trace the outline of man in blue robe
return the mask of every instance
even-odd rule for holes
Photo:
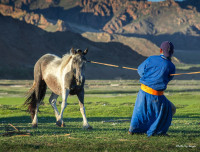
[[[163,95],[164,91],[167,87],[168,82],[174,78],[171,74],[175,74],[175,65],[170,61],[174,51],[174,47],[172,43],[168,41],[164,41],[160,47],[160,51],[161,55],[151,56],[146,59],[138,68],[138,73],[140,76],[141,88],[138,93],[133,112],[130,126],[129,130],[129,134],[145,133],[149,136],[160,135],[165,135],[168,130],[169,126],[171,125],[172,117],[175,113],[176,109],[174,105]]]

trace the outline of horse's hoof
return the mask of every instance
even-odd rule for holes
[[[83,129],[88,130],[92,130],[94,128],[91,126],[83,126]]]
[[[66,126],[64,122],[63,124],[62,122],[61,127],[65,127]]]
[[[65,127],[65,126],[64,122],[57,121],[56,124],[58,127]]]
[[[33,124],[32,127],[33,128],[37,128],[39,126],[37,124]]]
[[[90,126],[86,129],[91,130],[94,128],[91,126]]]

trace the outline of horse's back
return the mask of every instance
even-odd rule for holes
[[[61,57],[60,59],[58,56],[51,54],[46,54],[44,55],[39,59],[35,65],[36,67],[38,63],[39,67],[40,66],[42,71],[44,72],[47,68],[52,67],[56,67],[56,68],[60,65],[61,61]]]
[[[44,54],[36,63],[34,69],[34,75],[38,75],[40,72],[41,76],[41,79],[44,80],[47,85],[54,93],[59,94],[60,94],[61,89],[59,81],[59,76],[61,60],[62,59],[57,56],[52,54]]]

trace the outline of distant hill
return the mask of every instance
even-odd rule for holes
[[[161,2],[149,2],[145,0],[66,0],[25,0],[19,0],[15,1],[11,0],[1,0],[1,5],[12,6],[15,15],[9,14],[12,16],[33,24],[48,31],[64,31],[67,29],[80,33],[90,32],[94,33],[105,32],[111,35],[115,34],[124,36],[124,39],[132,37],[144,38],[159,46],[162,41],[166,40],[170,40],[175,44],[175,48],[181,50],[199,50],[200,46],[200,24],[200,1],[196,0],[188,0],[181,2],[176,2],[173,0],[168,0]],[[12,9],[6,9],[1,12],[5,15],[10,13]],[[20,14],[19,8],[20,9],[27,12],[24,15]],[[147,56],[142,50],[135,50],[141,54]],[[116,41],[116,39],[110,39],[112,40]],[[35,16],[39,15],[39,17]]]
[[[34,26],[18,20],[0,15],[0,55],[0,78],[9,79],[32,79],[33,75],[32,71],[35,63],[39,58],[41,56],[46,53],[52,53],[61,56],[69,51],[71,47],[84,49],[89,47],[89,52],[87,56],[88,60],[90,60],[108,63],[126,66],[132,67],[136,67],[146,58],[132,50],[131,48],[120,43],[116,42],[105,43],[101,42],[93,42],[87,39],[76,33],[70,32],[71,31],[50,33],[43,30]],[[133,79],[138,77],[137,73],[133,71],[121,69],[117,69],[88,63],[87,65],[86,78],[91,79],[126,79],[131,78]]]
[[[34,64],[40,56],[46,53],[52,53],[61,56],[67,52],[72,47],[84,49],[89,48],[88,60],[92,60],[102,62],[132,67],[136,67],[147,57],[151,55],[159,54],[159,47],[162,41],[169,40],[173,42],[177,51],[174,56],[179,59],[173,61],[191,64],[200,64],[197,56],[200,50],[200,1],[194,0],[187,0],[183,2],[176,2],[173,0],[168,0],[161,2],[149,2],[145,0],[16,0],[0,0],[0,78],[25,79],[33,79],[32,71]],[[138,78],[136,71],[132,71],[114,68],[91,64],[87,64],[87,79],[133,79]]]

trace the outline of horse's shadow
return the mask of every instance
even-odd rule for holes
[[[84,132],[89,130],[82,129],[82,123],[83,119],[81,118],[65,118],[63,119],[66,125],[65,127],[59,127],[55,125],[56,120],[55,117],[48,116],[38,117],[39,125],[38,123],[38,128],[34,129],[31,126],[31,118],[28,116],[19,116],[17,117],[12,117],[0,118],[0,123],[1,123],[0,127],[0,131],[2,132],[8,124],[12,124],[20,130],[32,130],[30,131],[34,134],[32,135],[42,135],[46,134],[50,135],[55,134],[67,134],[71,132]],[[103,125],[105,123],[121,123],[126,122],[130,120],[130,117],[91,117],[89,118],[88,119],[89,123],[91,123],[92,125],[93,122],[100,123]],[[100,131],[113,131],[115,130],[114,126],[113,129],[109,127],[108,128],[94,127],[91,131],[95,131],[93,132]],[[118,131],[123,131],[127,133],[128,128],[129,126],[125,127],[127,128],[120,128],[122,129],[117,128]]]
[[[12,117],[0,118],[0,123],[31,123],[31,118],[28,116],[19,116],[17,117]],[[115,121],[122,120],[122,122],[125,118],[126,120],[128,119],[132,119],[129,117],[90,117],[88,118],[89,122],[97,122],[108,121],[112,120]],[[55,117],[47,116],[40,116],[42,117],[38,117],[38,121],[42,123],[51,123],[56,121]],[[64,122],[81,122],[84,120],[81,117],[79,118],[63,118]]]

